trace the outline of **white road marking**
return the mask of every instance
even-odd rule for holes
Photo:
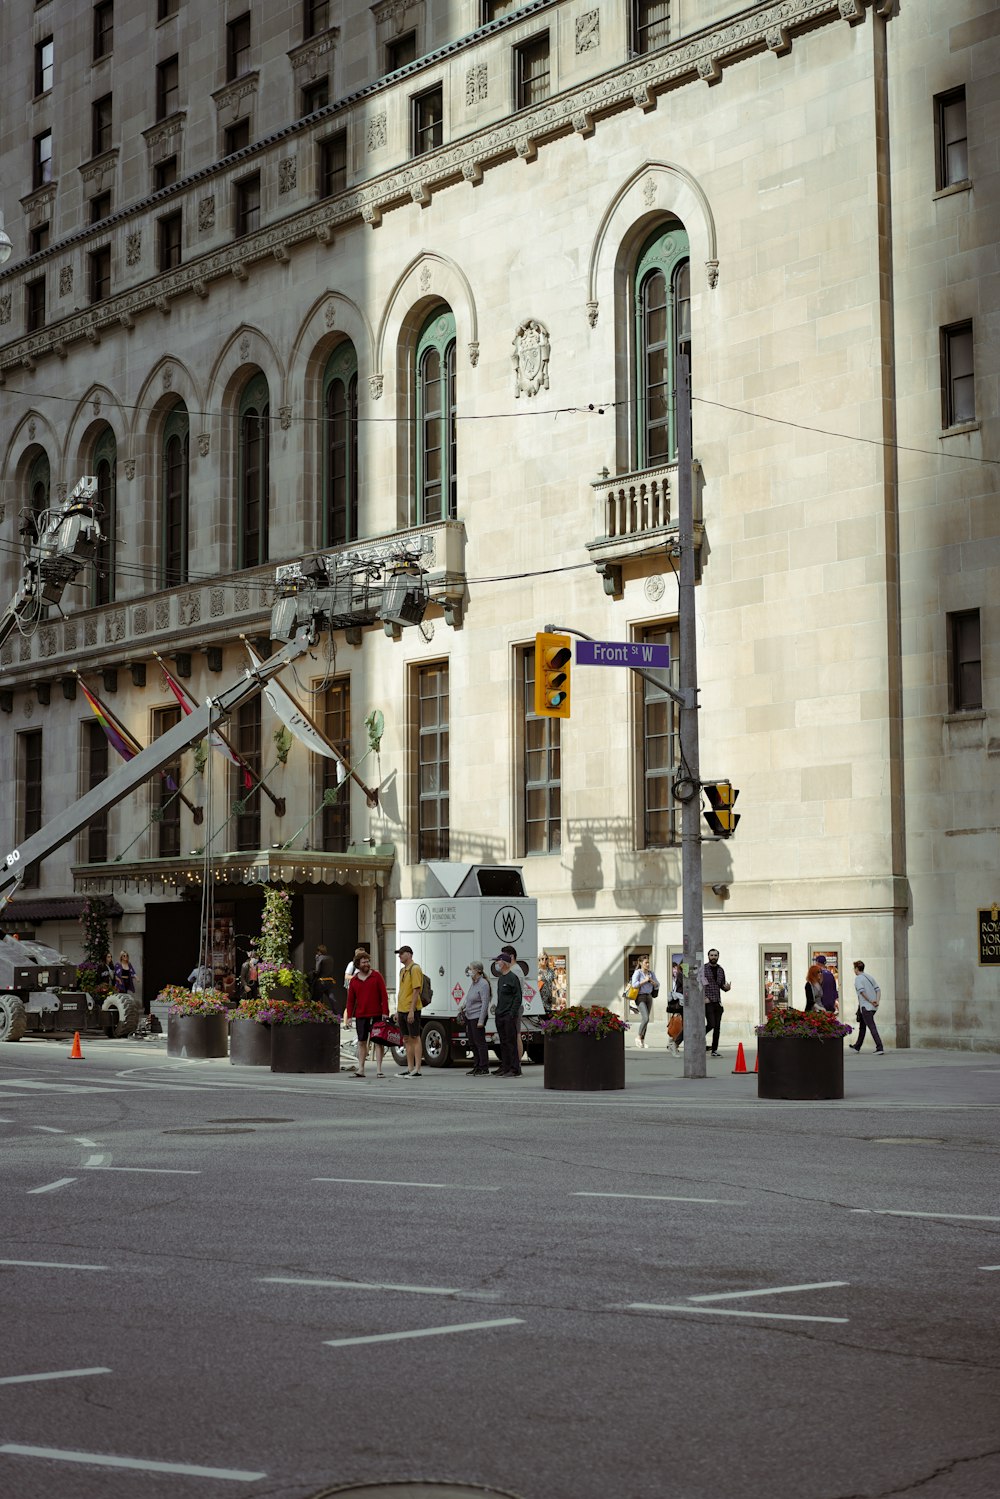
[[[1000,1222],[1000,1216],[979,1215],[975,1214],[876,1209],[868,1209],[856,1208],[848,1210],[854,1213],[862,1213],[887,1216],[898,1216],[927,1219],[950,1219],[970,1221],[995,1222]]]
[[[75,1143],[94,1149],[98,1149],[98,1142],[95,1142],[85,1137],[73,1137]]]
[[[202,1174],[200,1170],[194,1170],[186,1168],[144,1168],[125,1166],[115,1166],[98,1164],[87,1161],[82,1169],[113,1172],[124,1172],[148,1174]],[[96,1159],[102,1160],[105,1158],[101,1157]]]
[[[402,1331],[373,1335],[332,1340],[325,1340],[325,1346],[338,1347],[390,1342],[494,1328],[504,1326],[523,1325],[523,1318],[505,1318],[483,1322],[449,1325],[440,1327],[410,1331]]]
[[[734,1200],[650,1194],[577,1191],[569,1195],[578,1197],[601,1198],[639,1200],[720,1205],[741,1205]]]
[[[107,1271],[109,1267],[103,1265],[73,1264],[58,1262],[40,1262],[11,1259],[0,1259],[0,1265],[35,1268],[49,1268],[71,1270],[96,1271]]]
[[[266,1473],[216,1468],[194,1465],[106,1455],[9,1443],[0,1446],[0,1454],[38,1458],[114,1468],[122,1468],[141,1471],[168,1473],[248,1482],[257,1481],[266,1477]]]
[[[108,1153],[99,1153],[91,1156],[88,1160],[84,1162],[84,1167],[91,1169],[100,1166],[108,1160]]]
[[[0,1385],[7,1385],[82,1377],[106,1374],[110,1374],[113,1370],[103,1367],[88,1368],[13,1376],[0,1377]]]
[[[977,1267],[982,1271],[1000,1271],[1000,1265],[989,1265]]]
[[[34,1189],[29,1189],[27,1195],[37,1195],[60,1189],[65,1186],[75,1182],[77,1178],[62,1178]]]
[[[845,1317],[811,1316],[800,1314],[782,1314],[770,1312],[756,1312],[683,1304],[628,1303],[627,1309],[645,1311],[673,1311],[703,1314],[769,1320],[785,1320],[830,1323],[846,1323],[849,1319]]]
[[[29,1127],[37,1131],[58,1134],[65,1134],[64,1130],[53,1127],[35,1125]]]
[[[101,1093],[112,1091],[108,1086],[95,1085],[79,1085],[41,1082],[18,1079],[0,1079],[0,1086],[13,1088],[17,1090],[26,1090],[51,1092],[62,1094]]]
[[[724,1293],[714,1293],[694,1295],[687,1298],[690,1302],[703,1302],[790,1293],[848,1286],[849,1282],[844,1281],[790,1285]]]
[[[448,1288],[390,1283],[366,1283],[335,1279],[316,1279],[300,1277],[285,1277],[274,1276],[260,1278],[262,1283],[267,1283],[325,1288],[345,1289],[369,1291],[390,1291],[423,1295],[454,1296],[464,1294],[457,1288]]]
[[[431,1182],[422,1182],[364,1179],[336,1178],[321,1177],[312,1179],[319,1182],[416,1188],[438,1190],[482,1191],[495,1192],[500,1190],[500,1186],[467,1186],[462,1184]]]

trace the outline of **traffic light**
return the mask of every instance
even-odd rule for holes
[[[535,641],[534,711],[539,717],[570,718],[570,678],[572,653],[570,639],[567,635],[541,632],[536,634]]]
[[[708,799],[712,810],[704,812],[705,819],[715,836],[728,838],[734,834],[741,816],[732,810],[739,793],[727,780],[713,783],[702,783],[702,788]]]

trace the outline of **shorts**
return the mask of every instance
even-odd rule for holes
[[[397,1020],[403,1037],[419,1038],[421,1033],[420,1011],[416,1011],[412,1020],[408,1012],[397,1012]]]
[[[355,1024],[357,1039],[359,1043],[367,1043],[370,1037],[372,1027],[377,1017],[371,1016],[355,1016]]]

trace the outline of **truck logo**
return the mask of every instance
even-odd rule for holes
[[[427,930],[431,921],[431,915],[429,907],[424,904],[417,906],[416,915],[416,922],[421,931]]]
[[[520,941],[524,931],[524,920],[522,912],[516,907],[507,906],[499,909],[496,913],[494,921],[494,930],[498,938],[507,943],[514,944]]]

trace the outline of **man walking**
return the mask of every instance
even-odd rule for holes
[[[375,1020],[390,1015],[387,990],[382,974],[372,968],[369,952],[361,950],[356,957],[356,967],[348,988],[345,1018],[348,1027],[353,1021],[356,1027],[358,1050],[356,1077],[363,1079],[370,1035]],[[377,1074],[382,1075],[380,1062],[383,1052],[376,1047]]]
[[[493,961],[499,968],[495,1017],[500,1045],[500,1070],[498,1075],[502,1078],[520,1077],[521,1071],[518,1050],[517,1020],[521,1002],[521,986],[517,978],[511,971],[512,961],[509,953],[503,952]]]
[[[699,969],[698,982],[704,996],[706,1017],[706,1035],[711,1031],[710,1055],[717,1059],[721,1024],[724,1007],[721,1001],[721,993],[730,991],[732,985],[727,981],[725,972],[719,962],[719,953],[717,949],[711,949],[708,953],[706,963]]]
[[[401,964],[396,997],[398,1022],[405,1046],[408,1066],[403,1076],[414,1077],[421,1076],[422,1053],[420,1012],[422,1007],[423,974],[420,968],[414,961],[412,948],[406,945],[395,951]]]
[[[239,996],[241,1000],[257,999],[259,993],[258,976],[258,961],[255,942],[250,940],[247,956],[241,967],[239,978]]]
[[[316,950],[312,991],[312,999],[335,1011],[339,1008],[336,1002],[335,982],[336,972],[334,960],[329,954],[326,944],[319,943]]]
[[[853,1051],[860,1052],[866,1033],[870,1032],[874,1041],[877,1055],[884,1055],[884,1046],[881,1040],[875,1020],[875,1014],[880,998],[880,988],[875,980],[865,972],[865,963],[856,959],[853,964],[855,975],[855,987],[858,999],[858,1017],[859,1028],[857,1044],[850,1044]]]
[[[822,1005],[831,1015],[836,1013],[839,997],[838,987],[833,974],[827,966],[827,957],[823,954],[816,954],[816,964],[820,969],[820,981],[822,988]]]

